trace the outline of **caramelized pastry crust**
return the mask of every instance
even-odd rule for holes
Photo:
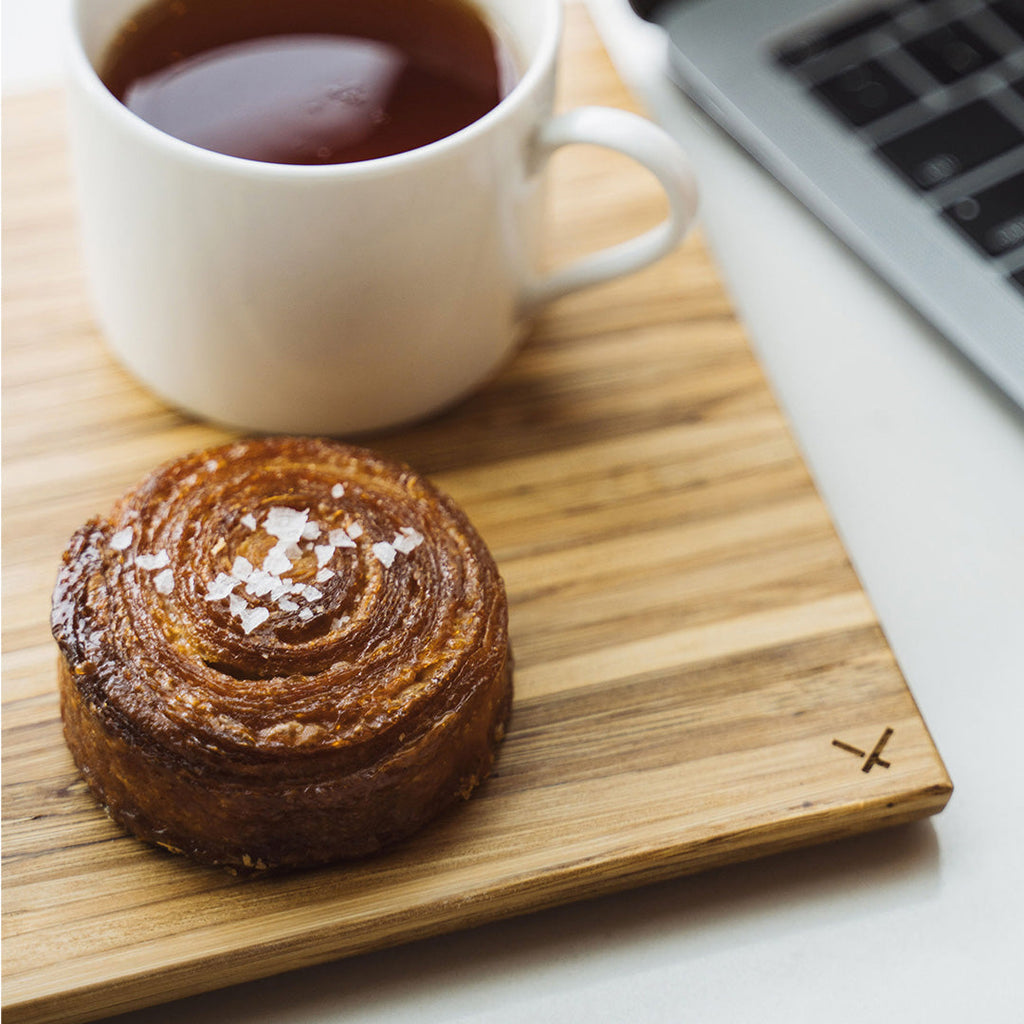
[[[319,439],[254,439],[194,454],[163,466],[120,500],[107,518],[92,519],[75,533],[63,560],[53,600],[52,629],[61,651],[60,686],[65,735],[79,769],[115,821],[139,837],[207,863],[249,868],[303,867],[368,854],[410,835],[490,773],[512,700],[504,584],[484,543],[455,503],[414,472],[365,450]]]

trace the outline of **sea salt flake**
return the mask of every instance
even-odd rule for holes
[[[254,566],[244,556],[236,556],[231,569],[231,575],[241,582],[246,582],[254,571]]]
[[[173,572],[169,569],[165,569],[156,575],[153,580],[154,586],[158,593],[166,595],[172,593],[174,589],[174,579]]]
[[[331,492],[331,496],[336,499],[340,499],[345,493],[343,484],[337,483],[332,487]]]
[[[404,527],[399,534],[396,534],[392,542],[393,547],[397,550],[403,553],[408,554],[422,543],[424,539],[423,535],[414,529],[409,527]]]
[[[292,568],[292,560],[287,553],[288,544],[284,542],[278,542],[265,556],[262,566],[263,571],[279,576]]]
[[[215,472],[218,468],[218,462],[212,458],[205,463],[205,467],[208,472]]]
[[[331,626],[331,630],[337,630],[350,621],[350,616],[344,615],[340,617],[332,619]]]
[[[300,620],[307,621],[313,617],[313,613],[310,609],[306,608],[302,608],[298,613]]]
[[[136,562],[142,569],[149,570],[162,569],[170,563],[169,555],[166,550],[161,550],[154,555],[141,554],[136,557]]]
[[[246,583],[246,592],[258,597],[268,594],[278,584],[282,582],[278,576],[259,569],[254,569]]]
[[[300,511],[284,506],[274,506],[269,509],[263,525],[265,531],[285,542],[296,543],[302,538],[308,517],[308,510]]]
[[[354,541],[344,529],[336,529],[331,531],[328,538],[331,545],[335,548],[353,548],[356,546]]]
[[[350,538],[354,540],[359,538],[363,533],[363,528],[359,523],[353,522],[346,527],[346,532]]]
[[[131,527],[127,527],[114,533],[109,542],[109,546],[114,550],[120,551],[124,550],[131,544],[133,537],[133,531]]]
[[[226,597],[239,585],[241,581],[226,573],[219,573],[215,579],[207,584],[207,594],[204,596],[206,601],[222,600]]]
[[[243,630],[247,635],[268,619],[270,614],[268,609],[262,606],[257,606],[243,612],[240,617]]]
[[[255,517],[252,513],[246,513],[241,519],[241,523],[251,530],[257,529],[257,521]]]
[[[317,559],[318,568],[322,569],[333,556],[336,547],[332,544],[326,545],[318,545],[313,549]]]
[[[395,548],[390,543],[384,542],[377,542],[372,547],[373,555],[386,567],[390,567],[393,563],[397,553]]]
[[[277,601],[278,607],[283,611],[288,612],[292,612],[299,609],[299,605],[289,599],[285,598]]]
[[[320,569],[315,578],[315,582],[322,583],[334,577],[336,574],[334,570],[325,567]]]
[[[292,581],[286,578],[281,580],[271,589],[270,594],[271,600],[278,602],[287,594],[291,592]]]
[[[306,600],[311,602],[319,600],[323,595],[321,591],[315,587],[306,584],[302,592],[302,595]]]
[[[229,609],[232,615],[236,616],[240,616],[248,609],[248,605],[243,597],[232,592],[229,598]]]
[[[307,540],[314,540],[318,538],[321,532],[321,528],[319,524],[311,521],[312,522],[307,522],[302,531],[301,538]]]

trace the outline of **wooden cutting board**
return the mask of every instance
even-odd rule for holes
[[[493,549],[507,583],[517,667],[515,716],[495,775],[472,801],[396,851],[368,862],[282,878],[244,879],[196,866],[122,836],[85,792],[62,742],[48,623],[49,594],[63,544],[76,526],[162,460],[228,436],[160,405],[113,364],[90,317],[77,253],[59,94],[12,99],[4,105],[3,546],[3,1000],[5,1021],[78,1021],[720,864],[921,817],[944,807],[951,783],[698,237],[651,270],[552,306],[501,377],[461,407],[416,428],[369,439],[430,475],[464,506]],[[626,237],[663,216],[663,198],[647,174],[618,156],[583,147],[555,158],[551,261]],[[571,5],[562,102],[631,106],[581,8]]]

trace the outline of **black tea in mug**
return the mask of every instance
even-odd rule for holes
[[[271,163],[319,165],[369,160],[418,148],[460,131],[495,107],[514,85],[514,63],[508,49],[469,0],[159,0],[144,7],[120,29],[100,67],[100,77],[113,94],[142,119],[181,140],[215,152]]]

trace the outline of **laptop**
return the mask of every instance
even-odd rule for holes
[[[637,13],[663,27],[669,37],[671,74],[681,88],[1008,395],[1024,408],[1024,0],[629,0]]]

